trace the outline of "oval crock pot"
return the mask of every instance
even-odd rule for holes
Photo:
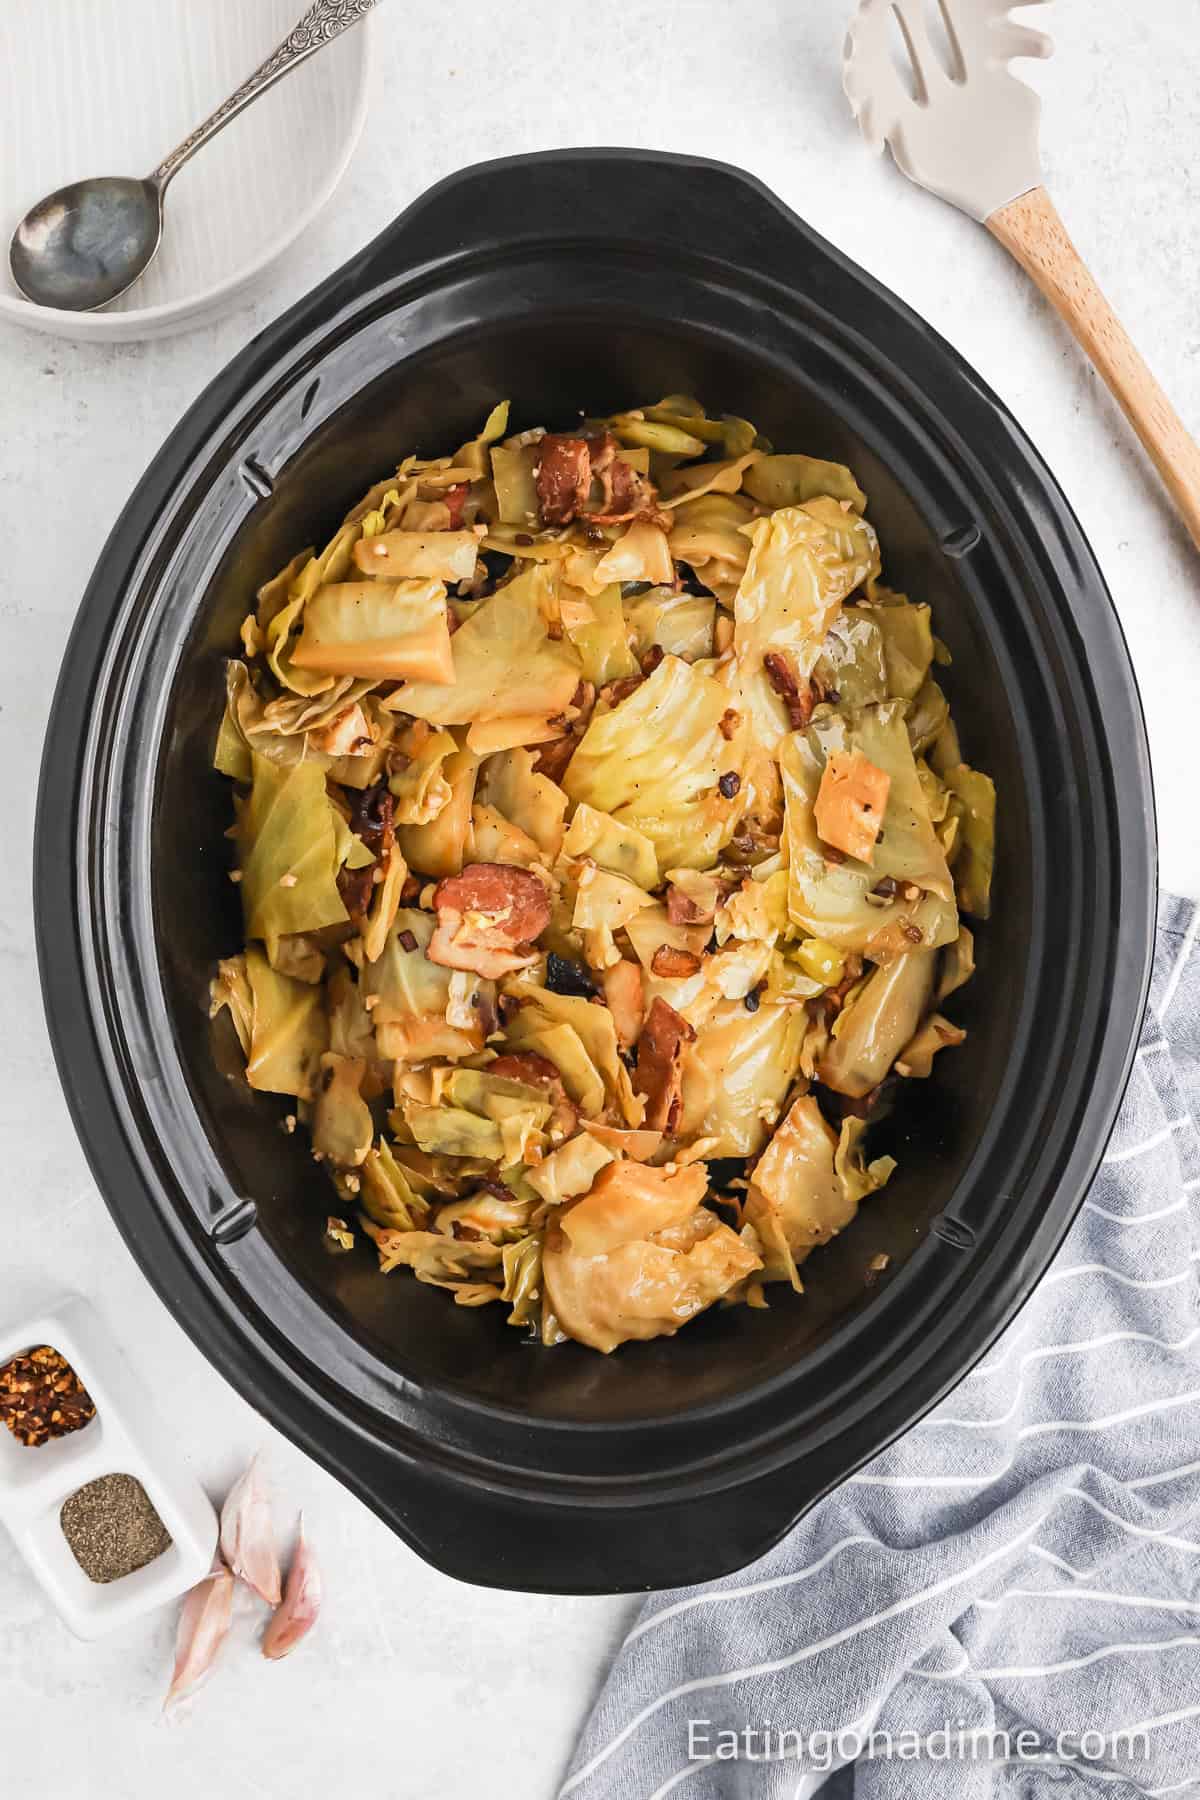
[[[1066,1231],[1101,1155],[1125,1084],[1145,998],[1151,952],[1155,861],[1148,751],[1132,672],[1101,573],[1056,483],[1000,402],[936,334],[741,172],[709,162],[637,152],[574,151],[487,164],[445,181],[245,350],[197,401],[148,470],[105,547],[71,638],[51,720],[37,819],[36,914],[44,991],[59,1068],[95,1176],[133,1253],[182,1326],[239,1390],[440,1568],[472,1582],[569,1593],[692,1583],[737,1568],[769,1547],[806,1508],[913,1422],[969,1368],[1031,1290]],[[997,779],[999,830],[994,918],[978,932],[979,974],[951,1006],[970,1036],[876,1133],[901,1164],[889,1189],[807,1266],[804,1298],[774,1289],[768,1312],[717,1308],[679,1335],[601,1356],[573,1344],[545,1352],[505,1325],[502,1308],[463,1309],[404,1275],[383,1279],[368,1248],[330,1258],[319,1243],[330,1193],[301,1143],[276,1128],[288,1103],[248,1091],[225,1019],[211,1027],[204,1002],[214,961],[242,943],[237,893],[227,879],[230,790],[209,768],[222,702],[222,665],[255,587],[303,545],[327,535],[364,490],[411,448],[442,453],[470,434],[495,400],[512,395],[515,427],[614,410],[674,390],[752,418],[781,446],[849,462],[868,493],[890,583],[928,600],[955,661],[946,676],[968,757]],[[863,1273],[879,1253],[890,1262],[873,1287]]]

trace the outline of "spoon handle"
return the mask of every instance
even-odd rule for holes
[[[269,87],[363,18],[378,0],[315,0],[286,38],[240,86],[156,167],[149,178],[163,191],[180,167],[198,150]]]
[[[1110,306],[1072,242],[1046,191],[1038,186],[986,218],[987,228],[1024,268],[1057,311],[1099,371],[1153,461],[1196,544],[1200,547],[1200,449]]]

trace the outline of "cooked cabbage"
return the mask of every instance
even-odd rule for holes
[[[810,677],[828,631],[844,599],[870,575],[877,560],[877,543],[870,525],[855,516],[837,512],[833,520],[815,503],[785,507],[743,527],[753,547],[734,601],[736,680],[742,703],[751,716],[759,743],[771,753],[790,729],[786,706],[763,665],[766,654],[782,657],[797,680]]]
[[[800,506],[821,496],[831,496],[834,500],[847,502],[860,516],[866,511],[867,499],[848,468],[843,465],[797,454],[772,455],[758,457],[747,471],[742,486],[751,497],[772,509]]]
[[[608,712],[594,716],[566,770],[563,785],[571,802],[586,803],[641,831],[654,845],[661,866],[710,867],[736,828],[744,739],[740,730],[730,739],[720,730],[730,696],[722,684],[675,656],[665,656],[652,675]],[[719,784],[729,776],[736,777],[733,796],[727,799]]]
[[[624,614],[637,656],[646,657],[656,648],[690,662],[712,657],[716,602],[707,597],[675,592],[668,588],[651,590],[625,603]]]
[[[580,657],[583,676],[597,687],[638,674],[638,663],[629,644],[626,617],[622,605],[620,581],[633,577],[612,577],[609,583],[589,593],[586,603],[588,617],[573,625],[567,621],[566,627],[570,640]]]
[[[569,857],[588,857],[599,867],[624,876],[648,892],[659,885],[658,860],[654,844],[648,836],[637,828],[583,802],[575,804],[573,815],[562,844],[563,852]]]
[[[943,777],[946,786],[962,805],[962,821],[960,842],[954,865],[954,873],[959,903],[963,910],[982,921],[990,917],[990,897],[994,855],[996,794],[994,785],[989,777],[961,763],[945,770]]]
[[[699,1206],[681,1228],[663,1230],[645,1239],[622,1242],[606,1253],[589,1255],[574,1248],[564,1231],[571,1213],[548,1232],[542,1261],[547,1298],[562,1329],[579,1341],[607,1353],[625,1341],[673,1334],[683,1325],[762,1267],[760,1257],[712,1213]]]
[[[275,971],[260,950],[250,945],[242,958],[221,965],[221,973],[213,986],[212,1011],[228,1006],[246,1057],[246,1080],[253,1089],[307,1099],[311,1093],[328,1040],[328,1025],[319,988]]]
[[[240,885],[247,938],[263,940],[271,952],[284,934],[315,931],[346,920],[348,915],[337,886],[337,875],[349,846],[340,852],[337,815],[327,795],[324,772],[314,763],[302,762],[286,769],[252,752],[252,785],[237,818],[237,841],[241,873]]]
[[[683,1053],[683,1109],[679,1135],[716,1139],[713,1156],[748,1156],[761,1149],[771,1133],[786,1095],[798,1071],[806,1017],[802,1007],[764,1002],[751,1014],[740,1001],[720,1001],[694,1044],[686,1046]]]
[[[958,932],[953,886],[943,851],[935,833],[905,727],[904,702],[890,701],[846,712],[823,710],[807,733],[795,733],[781,741],[780,760],[785,789],[789,876],[788,905],[792,923],[807,936],[819,937],[843,948],[869,953],[891,949],[899,933],[911,938],[911,947],[931,947],[952,941]],[[890,777],[887,803],[872,863],[828,854],[818,835],[814,810],[828,752],[858,752]]]
[[[787,1279],[799,1287],[795,1271],[815,1249],[838,1233],[854,1216],[858,1206],[834,1168],[838,1137],[824,1119],[814,1095],[808,1094],[796,1099],[754,1167],[747,1198],[744,1218],[753,1226],[764,1247],[764,1268],[767,1279]]]
[[[509,434],[507,401],[453,455],[406,457],[370,489],[321,551],[303,550],[257,592],[227,666],[213,763],[234,784],[234,867],[244,912],[243,947],[220,961],[209,992],[222,1068],[239,1052],[249,1087],[286,1096],[337,1196],[326,1238],[352,1250],[354,1211],[385,1272],[403,1268],[470,1308],[494,1303],[545,1348],[570,1338],[600,1351],[674,1332],[712,1304],[765,1306],[763,1282],[821,1281],[819,1249],[893,1173],[886,1092],[941,1075],[940,1053],[964,1041],[954,996],[974,973],[974,942],[958,911],[987,918],[995,831],[993,784],[964,761],[941,674],[951,664],[925,602],[886,587],[862,488],[844,464],[776,449],[748,421],[674,393],[608,418]]]
[[[826,1085],[851,1097],[863,1097],[880,1084],[913,1036],[932,1002],[937,952],[921,948],[875,969],[853,992],[833,1023],[830,1044],[817,1069],[820,1080]]]
[[[480,604],[453,636],[453,665],[449,684],[426,679],[409,681],[388,700],[394,709],[438,725],[472,724],[523,717],[547,720],[569,706],[583,671],[580,657],[569,641],[547,636],[546,609],[559,579],[552,566],[532,564]]]
[[[402,1063],[417,1063],[439,1058],[451,1061],[482,1051],[484,1036],[481,1022],[469,1029],[447,1023],[447,1011],[450,1000],[452,971],[429,961],[425,952],[435,929],[432,914],[413,908],[399,908],[378,960],[363,963],[360,981],[364,1004],[370,1014],[381,1056]]]

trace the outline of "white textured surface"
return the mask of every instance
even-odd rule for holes
[[[329,195],[344,167],[361,125],[368,39],[358,26],[285,78],[229,124],[182,168],[168,189],[164,242],[142,281],[102,313],[81,317],[39,312],[21,297],[12,280],[6,252],[13,230],[30,205],[62,185],[93,175],[146,176],[249,76],[290,31],[304,9],[303,0],[7,0],[0,13],[0,312],[57,332],[97,339],[147,335],[212,304],[281,252]]]
[[[89,1648],[72,1643],[4,1543],[0,1545],[0,1741],[11,1786],[49,1800],[158,1800],[159,1795],[409,1800],[511,1791],[546,1800],[630,1602],[520,1598],[460,1588],[428,1570],[327,1477],[271,1433],[221,1381],[152,1296],[109,1224],[70,1132],[41,1023],[29,915],[29,844],[40,737],[59,657],[88,570],[130,487],[181,410],[251,333],[346,256],[430,182],[470,159],[567,143],[636,143],[723,156],[757,171],[819,229],[902,294],[970,358],[1029,428],[1078,509],[1112,585],[1143,685],[1158,774],[1165,882],[1200,895],[1194,731],[1200,685],[1200,565],[1107,398],[1060,327],[985,233],[865,154],[839,90],[845,0],[675,1],[654,11],[463,0],[453,10],[383,6],[368,128],[338,199],[254,302],[182,339],[109,349],[52,343],[0,328],[0,757],[6,853],[0,866],[0,939],[7,1029],[0,1040],[0,1139],[6,1182],[2,1310],[52,1276],[93,1294],[177,1417],[203,1480],[216,1495],[261,1442],[286,1514],[302,1504],[327,1570],[327,1626],[283,1666],[232,1654],[185,1718],[161,1725],[156,1713],[170,1658],[168,1618]],[[1048,180],[1081,245],[1186,418],[1200,428],[1200,341],[1194,275],[1200,260],[1200,54],[1192,0],[1157,0],[1153,9],[1098,0],[1058,13],[1058,56],[1032,73],[1047,100],[1042,145]]]

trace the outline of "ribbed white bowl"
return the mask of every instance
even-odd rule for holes
[[[354,27],[266,93],[183,168],[168,191],[164,241],[155,262],[130,292],[101,313],[79,314],[34,307],[13,286],[7,253],[12,231],[30,204],[59,185],[90,174],[146,174],[273,49],[305,10],[306,0],[2,0],[0,20],[0,317],[55,335],[114,341],[162,335],[209,316],[266,269],[306,227],[334,191],[361,131],[365,113],[369,21]]]

